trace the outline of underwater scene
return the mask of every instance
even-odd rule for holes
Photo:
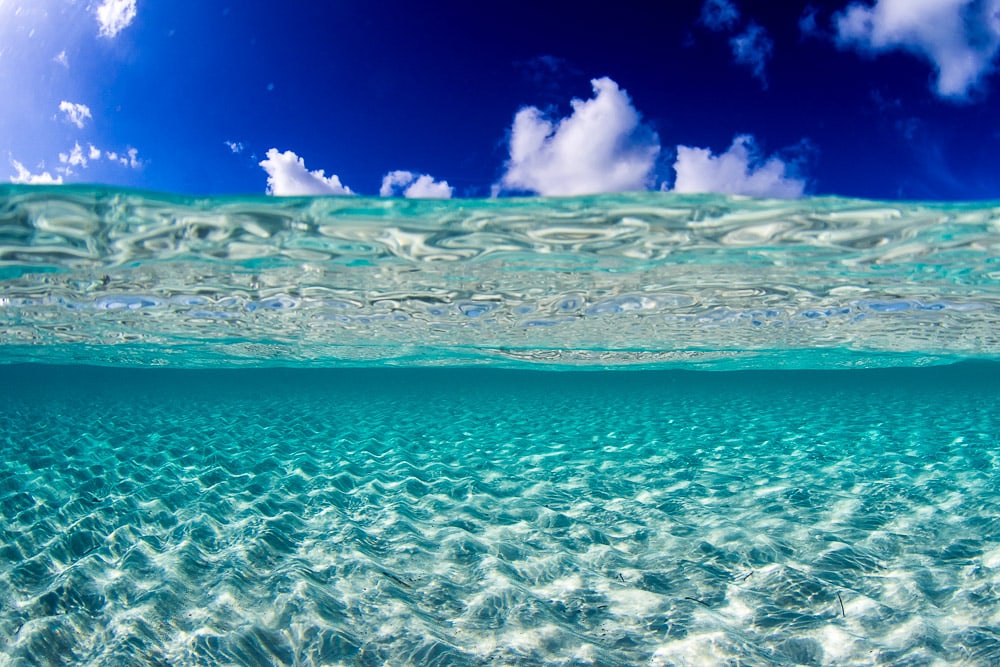
[[[88,186],[37,187],[0,185],[0,665],[997,665],[1000,653],[1000,203],[889,202],[833,198],[782,200],[660,193],[554,198],[429,201],[348,197],[188,197]]]

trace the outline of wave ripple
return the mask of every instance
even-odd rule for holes
[[[1000,658],[996,593],[1000,586],[1000,463],[997,458],[997,375],[992,367],[813,374],[545,374],[444,371],[131,372],[59,367],[5,368],[0,378],[0,664],[653,664],[995,664]]]
[[[1000,208],[995,204],[891,203],[828,198],[781,201],[655,193],[560,199],[422,202],[356,198],[190,198],[97,188],[0,186],[0,342],[8,361],[206,367],[234,365],[415,366],[435,365],[758,368],[923,365],[973,358],[1000,359],[1000,282],[995,259],[1000,253]]]

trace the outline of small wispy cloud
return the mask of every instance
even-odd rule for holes
[[[818,16],[820,11],[812,5],[807,5],[800,15],[798,22],[798,28],[802,37],[817,37],[821,36],[822,32],[819,26]]]
[[[69,68],[69,62],[67,54],[65,50],[63,50],[53,58],[53,61],[61,65],[66,68]]]
[[[656,133],[643,123],[627,94],[609,77],[591,80],[595,97],[588,100],[571,100],[572,114],[557,121],[549,120],[537,107],[526,107],[517,112],[510,132],[509,157],[498,189],[533,192],[544,195],[572,195],[641,190],[647,189],[660,147]]]
[[[766,29],[752,20],[747,21],[744,28],[738,34],[734,34],[741,23],[741,13],[732,0],[705,0],[702,5],[699,22],[711,31],[732,34],[729,42],[734,62],[749,69],[760,82],[763,88],[767,88],[766,66],[773,53],[775,43]]]
[[[87,119],[92,119],[91,109],[86,105],[78,103],[72,103],[64,100],[60,102],[59,109],[65,116],[68,121],[82,130]]]
[[[242,153],[246,146],[242,142],[230,141],[228,140],[223,142],[230,150],[232,153],[237,154]]]
[[[137,14],[136,0],[103,0],[96,10],[96,15],[99,26],[99,35],[108,38],[113,38],[132,23]]]
[[[852,3],[835,16],[836,37],[838,46],[872,54],[894,51],[909,52],[929,61],[937,72],[935,91],[941,97],[962,100],[977,86],[985,76],[996,69],[996,59],[1000,46],[1000,0],[940,0],[936,1],[894,0],[876,0],[875,4]]]
[[[704,0],[699,19],[700,23],[710,30],[717,32],[728,31],[735,28],[740,18],[740,12],[733,2],[729,0]]]
[[[764,88],[767,88],[766,66],[773,53],[774,44],[772,39],[763,27],[751,21],[742,33],[731,38],[730,43],[734,60],[738,64],[748,67]]]
[[[63,173],[69,175],[74,174],[73,167],[86,168],[89,160],[88,156],[84,155],[84,151],[80,144],[76,142],[73,148],[65,153],[59,153],[59,162],[64,166],[58,169]]]
[[[678,145],[675,165],[676,179],[673,191],[681,193],[710,193],[743,195],[760,197],[793,198],[802,196],[805,188],[805,182],[788,174],[790,165],[775,155],[763,161],[758,155],[754,139],[751,135],[740,135],[735,137],[729,149],[720,155],[713,155],[710,149]]]
[[[37,173],[32,173],[20,162],[11,158],[10,163],[16,173],[15,175],[10,177],[10,182],[16,184],[58,185],[63,184],[63,176],[58,176],[54,177],[51,173],[44,171]]]
[[[138,155],[138,149],[131,147],[122,152],[112,151],[103,151],[93,144],[89,144],[86,152],[77,141],[69,151],[58,155],[59,161],[63,166],[56,170],[66,175],[71,175],[75,173],[74,168],[86,169],[91,161],[99,160],[103,156],[106,160],[128,168],[135,169],[142,167],[142,163]]]
[[[62,184],[65,177],[72,177],[93,166],[99,160],[130,169],[141,169],[144,165],[140,158],[138,149],[130,147],[123,151],[104,151],[92,143],[88,143],[86,149],[77,140],[70,149],[58,153],[58,164],[53,171],[58,175],[54,176],[46,170],[36,174],[31,173],[22,163],[11,158],[10,163],[17,173],[10,179],[15,183],[23,183]]]
[[[418,175],[404,170],[398,170],[387,173],[383,178],[379,192],[382,197],[396,196],[401,193],[405,198],[450,199],[453,195],[453,188],[445,181],[435,181],[433,177],[427,174]]]
[[[326,176],[323,169],[311,171],[306,168],[304,160],[291,151],[279,152],[277,148],[270,148],[266,154],[266,159],[258,164],[268,173],[266,193],[270,195],[279,196],[334,195],[346,195],[353,194],[350,189],[341,183],[337,175]]]
[[[122,152],[114,151],[106,151],[103,153],[105,160],[121,166],[133,169],[138,169],[142,167],[143,163],[138,156],[138,150],[131,147]],[[98,159],[94,157],[95,149],[100,158],[100,150],[91,145],[90,150],[91,159]]]
[[[138,156],[138,149],[129,147],[123,155],[117,155],[117,162],[123,166],[126,166],[133,169],[138,169],[142,166],[142,162]]]

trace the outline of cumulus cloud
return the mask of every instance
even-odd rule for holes
[[[230,149],[231,153],[237,154],[241,153],[246,148],[242,142],[230,141],[228,140],[223,143]]]
[[[59,110],[65,115],[67,120],[82,130],[87,119],[92,119],[91,111],[87,105],[65,101],[61,101],[59,105]]]
[[[427,198],[448,199],[453,196],[453,188],[445,181],[435,181],[432,176],[425,174],[419,175],[403,170],[397,170],[384,175],[380,189],[380,195],[384,197],[397,195],[401,192],[405,198]]]
[[[101,159],[102,151],[93,144],[89,144],[89,158],[92,160],[96,160]]]
[[[660,148],[656,133],[642,123],[626,92],[608,77],[592,80],[594,98],[585,101],[577,99],[571,100],[572,114],[553,123],[536,107],[525,107],[516,114],[510,134],[510,157],[500,183],[503,189],[529,191],[544,195],[573,195],[646,189],[650,182],[652,170]]]
[[[132,23],[136,16],[136,0],[103,0],[96,10],[96,15],[99,25],[99,34],[104,37],[113,38]]]
[[[749,68],[766,89],[767,83],[765,67],[772,54],[774,45],[773,41],[764,28],[755,23],[751,22],[742,33],[731,38],[730,44],[735,62]]]
[[[907,51],[928,60],[937,71],[935,89],[938,95],[948,98],[964,98],[995,66],[996,55],[1000,49],[1000,0],[877,0],[873,5],[854,2],[835,17],[838,44],[845,48],[855,48],[867,53],[876,53],[897,50]]]
[[[709,149],[684,146],[677,146],[677,157],[674,167],[676,173],[675,192],[686,193],[709,193],[746,195],[760,197],[792,198],[801,196],[804,191],[805,181],[790,176],[785,162],[775,156],[763,161],[758,157],[753,137],[749,135],[738,135],[726,152],[716,156]]]
[[[430,175],[424,174],[419,176],[408,186],[404,192],[404,196],[408,198],[430,198],[447,199],[452,197],[453,193],[453,188],[448,185],[447,181],[435,181]]]
[[[702,6],[700,17],[700,22],[709,29],[716,32],[731,30],[735,27],[740,17],[740,13],[734,3],[729,0],[705,0]]]
[[[15,184],[63,185],[63,176],[53,177],[49,172],[45,171],[37,174],[33,174],[21,163],[11,158],[10,163],[17,173],[10,177],[10,181]]]
[[[268,173],[266,194],[278,196],[323,195],[338,195],[353,194],[349,188],[341,184],[338,175],[325,176],[324,169],[309,171],[305,165],[304,160],[291,151],[280,152],[274,147],[266,152],[266,159],[258,164]]]
[[[404,187],[414,180],[414,174],[408,171],[396,170],[386,174],[383,178],[379,193],[383,197],[393,196],[397,192],[399,188]]]

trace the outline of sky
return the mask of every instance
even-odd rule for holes
[[[0,178],[19,183],[102,184],[190,194],[332,194],[407,197],[557,196],[632,191],[711,192],[781,198],[820,195],[913,200],[1000,200],[1000,0],[662,0],[658,2],[473,2],[388,0],[0,0],[0,154]]]

